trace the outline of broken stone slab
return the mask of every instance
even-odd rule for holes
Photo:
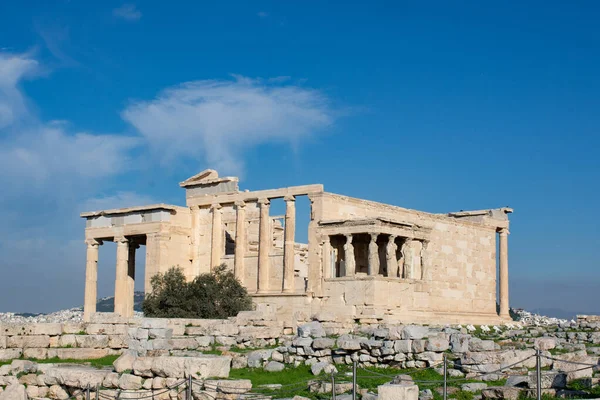
[[[29,373],[33,373],[37,372],[38,368],[38,364],[34,362],[27,360],[13,360],[10,366],[11,369],[13,374],[18,374],[22,372]]]
[[[402,339],[422,339],[428,336],[429,332],[429,328],[425,326],[415,325],[408,325],[403,328],[402,333]]]
[[[474,337],[469,340],[469,344],[468,344],[470,352],[477,352],[492,351],[499,350],[499,346],[492,340],[482,340],[478,338]]]
[[[557,389],[564,389],[567,384],[567,376],[565,373],[548,371],[542,371],[541,378],[541,385],[542,389],[548,389],[552,388]],[[537,373],[534,371],[528,371],[528,384],[529,388],[537,388]]]
[[[46,385],[58,385],[77,388],[86,388],[88,384],[92,387],[102,384],[106,377],[111,371],[105,370],[99,370],[91,367],[77,366],[69,366],[65,365],[48,369],[44,375],[44,381]]]
[[[122,374],[118,381],[118,387],[123,390],[138,390],[142,388],[142,377],[134,375],[128,374]]]
[[[425,350],[428,351],[439,352],[443,352],[449,349],[450,348],[450,344],[448,339],[443,337],[433,337],[428,339],[425,343]]]
[[[268,372],[279,372],[284,370],[286,366],[282,363],[277,361],[270,361],[265,365],[264,370]]]
[[[247,354],[248,359],[247,363],[248,367],[253,368],[263,367],[263,362],[269,360],[273,351],[274,350],[268,349],[264,349],[262,350],[256,350],[251,352]]]
[[[303,337],[309,337],[318,338],[325,337],[326,335],[325,331],[322,324],[317,321],[314,321],[298,326],[298,336]]]
[[[133,364],[136,359],[136,355],[134,351],[127,350],[118,358],[113,363],[114,368],[117,373],[121,373],[127,370],[133,370]]]
[[[461,390],[469,392],[475,392],[480,391],[487,388],[489,386],[485,383],[475,382],[473,383],[466,383],[462,385],[461,386]]]
[[[208,380],[204,381],[204,389],[208,391],[224,393],[225,394],[243,394],[249,392],[252,388],[252,382],[248,379],[243,379],[239,380]]]
[[[311,371],[313,375],[319,375],[322,373],[329,374],[333,373],[337,373],[337,370],[334,365],[331,364],[327,362],[317,362],[311,366]]]
[[[550,350],[555,348],[557,343],[556,338],[546,337],[542,337],[540,338],[536,338],[534,341],[534,348],[537,349],[544,351]]]
[[[310,381],[308,384],[309,391],[312,393],[323,394],[332,394],[332,383],[327,381]],[[335,394],[342,394],[351,391],[353,386],[351,382],[336,382],[335,387]]]
[[[450,348],[453,354],[459,354],[466,353],[469,349],[469,343],[471,336],[467,334],[452,334],[450,337]]]
[[[415,385],[404,385],[389,384],[385,385],[378,386],[378,400],[418,400],[419,396],[419,388]]]
[[[171,356],[161,357],[152,357],[152,373],[156,376],[168,378],[184,378],[191,376],[198,379],[217,378],[225,378],[229,376],[231,361],[231,357],[225,356],[203,355],[199,355],[194,357],[175,357]]]
[[[20,384],[14,384],[6,387],[4,391],[0,393],[0,400],[28,400],[28,397],[25,386]]]
[[[489,387],[483,390],[482,391],[482,395],[483,399],[499,399],[514,400],[518,400],[521,389],[516,387],[500,386],[495,387]]]
[[[47,396],[51,399],[58,400],[65,400],[69,398],[70,397],[68,393],[59,385],[52,385],[48,390]]]

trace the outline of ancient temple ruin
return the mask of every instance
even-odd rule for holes
[[[342,321],[373,319],[390,322],[445,323],[499,323],[509,319],[507,242],[510,208],[432,214],[326,192],[321,184],[255,191],[239,191],[238,177],[219,177],[215,170],[206,170],[179,184],[186,192],[186,207],[162,204],[81,213],[86,222],[87,257],[84,313],[87,320],[96,310],[98,249],[103,242],[113,241],[117,243],[115,297],[115,312],[130,317],[133,313],[136,250],[143,245],[146,253],[145,288],[149,290],[151,276],[175,266],[181,267],[188,280],[217,266],[225,263],[246,287],[259,308],[268,308],[284,321],[292,321],[298,315],[317,315]],[[307,244],[296,243],[296,199],[306,195],[311,202]],[[285,216],[271,216],[270,200],[285,199]]]

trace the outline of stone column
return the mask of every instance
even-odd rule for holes
[[[135,262],[136,250],[141,246],[136,243],[130,243],[128,250],[128,263],[127,286],[127,302],[126,317],[132,317],[134,312],[135,276]]]
[[[96,312],[97,296],[97,267],[99,246],[102,242],[95,239],[89,239],[85,241],[87,245],[86,258],[86,275],[84,301],[84,321],[89,322],[92,314]]]
[[[355,276],[355,267],[354,248],[352,243],[353,237],[351,233],[346,236],[346,242],[344,245],[344,252],[345,272],[345,276]]]
[[[322,252],[322,262],[324,274],[324,278],[326,279],[334,277],[335,275],[332,270],[331,261],[331,247],[330,238],[327,234],[323,239]]]
[[[152,293],[151,278],[158,273],[165,272],[173,266],[168,263],[169,246],[170,236],[169,232],[155,232],[146,234],[146,260],[145,267],[144,288],[145,294]]]
[[[500,316],[502,317],[509,318],[509,299],[508,276],[508,236],[509,232],[507,228],[502,228],[499,232],[499,249],[500,253],[499,260],[499,291],[500,297],[499,301],[500,309]]]
[[[399,277],[399,265],[396,256],[397,246],[395,242],[396,236],[394,235],[390,235],[388,242],[386,246],[386,264],[389,277],[393,277],[395,278]]]
[[[371,239],[368,248],[368,275],[373,276],[378,275],[379,271],[379,261],[378,246],[376,242],[378,235],[377,233],[371,233],[370,236]]]
[[[114,312],[124,317],[127,316],[127,310],[128,302],[127,298],[128,292],[128,267],[129,247],[129,243],[128,239],[122,236],[123,237],[115,237],[115,241],[117,245],[116,268],[115,293],[114,302]]]
[[[222,233],[221,204],[214,204],[211,206],[212,218],[212,225],[211,248],[211,260],[210,271],[221,264],[221,260],[223,252]]]
[[[197,277],[200,273],[200,269],[201,271],[199,252],[198,250],[200,245],[199,235],[200,223],[200,210],[198,206],[191,207],[192,229],[191,248],[192,270],[192,276]]]
[[[240,201],[235,203],[236,207],[236,229],[235,240],[234,263],[234,272],[237,279],[243,284],[245,277],[245,264],[246,245],[247,241],[246,232],[245,201]]]
[[[266,293],[269,289],[269,262],[270,264],[269,256],[271,248],[270,219],[269,214],[269,207],[270,203],[268,199],[259,199],[260,212],[259,229],[259,246],[258,269],[257,291],[260,293]]]
[[[284,263],[283,286],[283,292],[288,293],[294,292],[294,275],[295,253],[294,249],[295,241],[295,220],[296,216],[295,201],[295,196],[286,196],[284,199],[286,204],[284,242]]]

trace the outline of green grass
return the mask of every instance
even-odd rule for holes
[[[81,360],[77,359],[60,359],[56,357],[52,358],[44,359],[26,358],[22,358],[19,360],[26,360],[38,363],[45,364],[51,363],[62,364],[78,364],[89,365],[96,368],[102,368],[112,366],[113,362],[121,355],[111,355],[96,359]],[[0,366],[5,365],[11,364],[12,360],[8,361],[0,361]]]

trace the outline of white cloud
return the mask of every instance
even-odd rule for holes
[[[134,4],[127,3],[113,10],[113,14],[115,17],[123,19],[129,21],[136,21],[142,18],[142,13],[138,10]]]
[[[81,211],[95,211],[136,206],[154,204],[159,203],[148,196],[128,191],[121,191],[116,194],[111,196],[102,196],[88,199],[82,204]]]
[[[14,55],[0,54],[0,182],[16,189],[13,195],[18,195],[19,188],[38,190],[40,186],[65,187],[78,184],[85,179],[94,179],[118,174],[129,167],[128,153],[140,143],[139,138],[116,135],[100,135],[83,132],[71,133],[67,122],[61,121],[41,122],[26,104],[25,97],[18,87],[19,81],[29,74],[35,73],[38,63],[27,55]]]
[[[16,55],[0,52],[0,130],[15,123],[26,114],[27,111],[25,98],[17,86],[20,80],[24,77],[35,72],[38,66],[37,61],[20,55]]]
[[[327,128],[334,120],[334,113],[326,96],[319,91],[284,83],[288,79],[276,78],[272,80],[252,79],[236,75],[233,80],[203,80],[190,82],[162,91],[155,100],[134,102],[122,113],[122,117],[136,128],[147,140],[152,148],[159,150],[163,161],[170,161],[179,157],[204,158],[210,166],[229,172],[238,172],[241,168],[240,156],[243,149],[267,142],[280,141],[293,142]]]

